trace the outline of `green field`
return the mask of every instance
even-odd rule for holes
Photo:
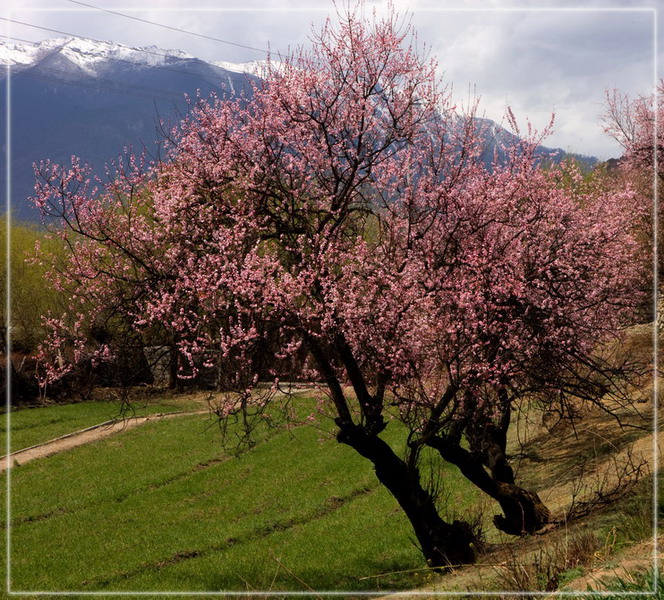
[[[72,404],[54,405],[36,408],[22,408],[11,413],[11,448],[13,452],[54,439],[60,436],[105,422],[126,417],[201,409],[201,404],[186,400],[159,399],[154,401],[135,403],[129,408],[123,409],[119,402],[99,401],[84,402]],[[3,417],[0,424],[0,455],[6,454],[7,419]]]
[[[338,444],[322,427],[308,426],[259,432],[259,443],[238,457],[223,452],[217,424],[204,414],[150,422],[106,439],[14,468],[11,481],[11,582],[13,591],[131,591],[382,590],[410,588],[422,581],[424,562],[414,543],[410,527],[393,498],[378,484],[370,464],[348,447]],[[78,404],[30,412],[35,425],[43,413],[45,423],[78,430],[100,407]],[[444,472],[443,480],[447,503],[462,511],[477,499],[475,491],[449,466]],[[398,426],[393,422],[386,431],[387,437],[400,444]],[[21,432],[42,428],[25,426],[12,433],[24,441]],[[19,423],[20,412],[14,414],[14,424]]]

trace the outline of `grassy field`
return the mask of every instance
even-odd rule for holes
[[[442,471],[441,512],[447,520],[484,512],[488,545],[478,564],[443,577],[430,573],[414,543],[411,528],[393,498],[378,484],[370,464],[330,435],[334,427],[326,420],[291,428],[257,429],[257,444],[239,456],[224,450],[217,423],[206,413],[149,422],[88,445],[24,464],[11,471],[11,579],[13,592],[97,592],[130,592],[295,591],[316,595],[315,591],[379,591],[419,589],[546,590],[552,569],[561,588],[577,578],[583,591],[600,572],[610,575],[618,564],[647,563],[652,535],[651,480],[644,478],[629,496],[584,520],[543,535],[520,539],[498,534],[489,521],[498,510],[450,466],[436,464]],[[519,460],[522,479],[542,494],[553,511],[566,507],[565,486],[576,477],[581,455],[588,470],[607,466],[634,434],[617,430],[614,421],[595,413],[584,415],[583,427],[562,429],[552,436],[539,427],[529,435]],[[92,402],[17,411],[11,415],[13,447],[43,441],[120,415],[118,403]],[[137,414],[194,410],[206,406],[202,396],[156,396],[135,405]],[[404,443],[403,430],[393,421],[384,435],[396,448]],[[302,421],[315,404],[311,399],[299,397]],[[608,449],[597,443],[597,437],[614,440]]]
[[[414,543],[410,527],[393,498],[378,483],[369,463],[316,426],[300,426],[292,430],[262,431],[258,445],[238,457],[223,453],[216,424],[203,414],[148,423],[99,442],[22,465],[11,472],[11,582],[14,591],[61,591],[356,590],[402,589],[416,586],[425,564]],[[99,406],[76,404],[59,413],[48,409],[35,409],[32,428],[26,416],[24,431],[45,429],[37,424],[42,413],[53,427],[77,429],[100,416]],[[448,502],[459,512],[472,505],[478,496],[454,469],[447,467],[443,479]],[[388,426],[387,437],[400,444],[397,423]],[[19,411],[14,416],[14,427],[21,423]]]
[[[63,435],[104,422],[124,417],[139,416],[161,413],[201,409],[201,404],[191,400],[181,399],[158,398],[151,401],[134,402],[130,409],[123,412],[119,402],[103,401],[82,402],[74,404],[54,405],[36,408],[22,408],[11,413],[11,450],[15,451],[48,441]],[[7,430],[7,420],[2,418],[0,424],[0,456],[5,454]]]

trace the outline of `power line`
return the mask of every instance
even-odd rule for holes
[[[148,24],[157,26],[174,31],[226,44],[251,50],[261,52],[267,55],[272,54],[268,50],[238,43],[186,30],[165,24],[152,21],[138,17],[88,4],[77,0],[67,0],[68,2],[123,17]]]
[[[129,84],[110,79],[96,77],[86,74],[82,75],[92,84],[105,83],[121,87],[135,89],[142,92],[162,94],[168,94],[175,98],[182,99],[184,92],[172,90],[167,90],[134,84]],[[60,69],[56,69],[39,65],[33,65],[29,68],[60,74],[73,76],[73,73]],[[17,74],[24,74],[26,71],[22,71]],[[110,88],[101,88],[105,90]]]
[[[109,42],[93,38],[82,36],[69,32],[58,30],[8,18],[0,17],[1,20],[33,28],[61,34],[73,38],[105,44],[109,44]],[[177,55],[157,52],[148,50],[143,48],[136,48],[120,44],[112,43],[114,45],[140,53],[152,55],[160,57],[178,59],[182,60],[182,57]],[[201,74],[162,65],[149,65],[152,69],[157,69],[194,76],[201,76]],[[10,40],[16,40],[36,45],[41,43],[8,35],[0,34],[0,36]],[[113,57],[109,60],[134,65],[134,61]],[[227,71],[228,70],[209,63],[204,64]]]
[[[121,90],[120,89],[106,88],[93,85],[87,85],[85,82],[65,80],[60,78],[51,77],[27,71],[22,71],[13,76],[16,77],[27,77],[35,79],[55,82],[60,84],[76,86],[87,89],[135,96],[149,99],[160,98],[164,100],[169,100],[174,101],[173,97],[169,97],[153,95],[148,95],[144,93],[138,93],[131,91],[132,86],[123,86],[126,88]]]
[[[52,32],[75,38],[104,44],[108,44],[109,42],[102,40],[79,35],[64,31],[37,25],[18,20],[0,17],[1,20],[41,30]],[[181,59],[182,57],[176,55],[157,52],[141,48],[140,50],[127,45],[115,44],[128,49],[147,54],[168,58],[177,58]],[[11,40],[11,36],[3,36]],[[113,59],[116,60],[124,60],[122,59]]]
[[[33,45],[39,45],[40,43],[41,42],[36,42],[32,40],[28,40],[21,38],[4,34],[0,34],[0,35],[6,39],[14,41],[15,40],[21,42],[27,43]]]
[[[69,36],[75,37],[81,39],[105,43],[103,40],[97,40],[93,38],[89,38],[82,36],[51,28],[36,25],[17,20],[4,17],[0,17],[0,21],[1,20],[30,27],[64,35]]]

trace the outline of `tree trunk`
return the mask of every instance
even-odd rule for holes
[[[304,339],[326,382],[338,416],[335,420],[338,429],[337,440],[349,446],[372,463],[378,479],[395,498],[411,523],[422,552],[429,565],[439,570],[454,565],[473,563],[476,557],[475,537],[468,523],[454,521],[451,525],[439,517],[433,497],[421,486],[419,472],[413,461],[408,463],[398,457],[387,443],[377,436],[387,426],[382,416],[382,391],[371,397],[368,391],[364,376],[342,336],[338,336],[332,356],[338,356],[345,369],[357,395],[365,424],[355,424],[337,375],[329,357],[330,348],[323,346],[317,338],[304,331]]]
[[[476,551],[473,544],[477,541],[468,524],[460,521],[455,521],[451,524],[446,522],[439,516],[432,496],[421,486],[418,468],[411,467],[394,453],[390,446],[376,435],[367,434],[360,426],[338,423],[340,431],[337,437],[338,441],[348,445],[373,463],[376,475],[381,483],[392,493],[410,521],[422,551],[429,565],[435,568],[472,563],[476,557]]]
[[[177,345],[173,345],[170,350],[169,363],[169,380],[168,389],[175,390],[180,394],[184,389],[183,380],[178,376],[180,365],[180,353]]]
[[[485,470],[482,459],[462,447],[457,443],[449,441],[441,436],[436,436],[427,441],[428,445],[438,450],[444,460],[457,466],[464,476],[499,503],[505,515],[494,515],[494,524],[500,530],[513,535],[522,535],[535,532],[550,522],[550,512],[536,493],[520,487],[514,483],[513,472],[504,455],[493,448],[495,463],[491,475]]]
[[[494,523],[498,529],[512,535],[521,535],[534,532],[550,522],[550,513],[537,494],[516,485],[513,471],[506,454],[508,428],[511,420],[511,403],[504,387],[498,390],[499,405],[500,411],[498,419],[479,419],[466,430],[472,457],[480,457],[481,462],[490,472],[495,487],[492,496],[499,502],[504,514],[494,516]]]
[[[513,535],[522,535],[526,533],[532,533],[550,522],[550,513],[537,494],[516,485],[513,471],[507,459],[505,450],[506,442],[506,434],[496,430],[490,424],[482,448],[483,463],[490,469],[492,478],[496,485],[496,492],[495,496],[504,512],[504,516],[498,514],[494,518],[494,523],[498,529]]]
[[[512,484],[497,481],[495,498],[499,503],[505,515],[495,515],[493,522],[498,529],[512,535],[522,535],[535,532],[551,521],[550,512],[536,493]]]

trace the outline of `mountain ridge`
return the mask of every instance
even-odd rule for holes
[[[0,62],[9,68],[0,71],[0,103],[6,111],[8,74],[11,70],[11,161],[12,195],[10,204],[3,195],[3,206],[9,206],[14,216],[21,220],[36,221],[39,217],[27,199],[32,194],[34,183],[33,163],[46,159],[67,163],[74,154],[94,166],[98,175],[104,175],[104,166],[120,155],[125,147],[142,148],[150,155],[159,157],[161,132],[178,122],[189,108],[184,95],[207,97],[213,92],[222,99],[235,96],[241,92],[251,93],[251,83],[257,81],[268,63],[264,60],[236,63],[222,61],[208,62],[177,49],[166,50],[153,46],[134,47],[86,38],[59,37],[36,43],[19,44],[0,40]],[[477,119],[488,122],[493,137],[487,140],[487,163],[499,138],[510,143],[518,138],[491,119]],[[558,161],[571,155],[590,167],[597,162],[595,158],[568,154],[562,150],[542,147],[537,151],[544,157]],[[7,158],[6,122],[3,118],[0,128],[3,156]],[[0,194],[6,194],[6,169],[0,171]]]
[[[0,65],[13,67],[17,69],[33,67],[52,54],[59,53],[74,65],[78,66],[90,76],[97,77],[102,75],[109,62],[130,64],[141,67],[163,68],[190,61],[198,61],[227,72],[258,75],[267,64],[268,60],[256,60],[239,63],[224,61],[204,61],[180,49],[162,49],[155,45],[134,47],[90,38],[60,37],[48,39],[38,43],[16,43],[0,40]]]

